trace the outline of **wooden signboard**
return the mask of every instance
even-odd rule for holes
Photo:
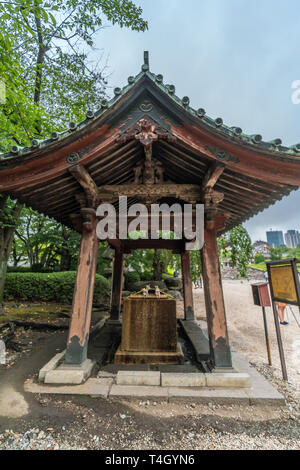
[[[267,266],[269,278],[271,293],[273,301],[276,301],[294,305],[300,305],[300,291],[299,276],[297,270],[297,259],[290,259],[288,260],[276,261],[267,263]]]
[[[296,264],[300,262],[296,259],[285,259],[287,260],[275,261],[266,263],[267,267],[272,301],[275,326],[283,375],[283,379],[287,381],[288,379],[281,334],[276,304],[276,302],[281,302],[287,304],[298,305],[300,310],[300,288],[299,277]]]

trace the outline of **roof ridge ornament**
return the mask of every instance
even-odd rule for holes
[[[150,70],[149,59],[149,51],[144,51],[144,62],[142,67],[142,71],[145,72],[149,71]]]

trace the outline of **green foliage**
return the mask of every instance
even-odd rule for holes
[[[48,302],[54,302],[70,304],[72,303],[75,282],[76,276],[76,272],[62,272],[58,273],[8,273],[6,279],[4,290],[4,298],[7,300],[17,300],[33,302],[35,301]],[[94,295],[94,304],[100,304],[106,301],[109,295],[110,288],[108,280],[100,275],[96,275]]]
[[[104,259],[103,256],[104,252],[106,251],[108,247],[108,243],[106,242],[101,242],[103,243],[99,243],[98,251],[97,268],[97,273],[103,275],[105,274],[105,269],[109,268],[111,261],[110,259]]]
[[[227,233],[226,235],[222,235],[217,239],[217,243],[219,258],[222,259],[226,258],[232,255],[229,249],[229,236]]]
[[[265,260],[265,258],[263,254],[257,253],[256,253],[254,257],[255,264],[259,264],[264,262]]]
[[[200,251],[198,250],[194,250],[190,252],[190,257],[191,271],[192,281],[195,282],[199,279],[199,276],[202,272],[202,268]]]
[[[46,2],[39,0],[14,0],[0,3],[0,77],[6,88],[6,103],[0,107],[0,150],[8,149],[12,142],[18,145],[28,145],[33,137],[40,138],[49,134],[51,129],[59,131],[71,120],[79,121],[83,119],[88,108],[99,107],[101,100],[104,96],[107,83],[105,75],[107,67],[101,63],[102,53],[97,62],[93,63],[89,58],[88,53],[93,47],[95,34],[105,25],[105,20],[136,31],[145,31],[148,25],[142,18],[142,10],[131,1],[127,0],[52,0]]]
[[[153,277],[152,273],[147,271],[143,272],[141,275],[141,279],[139,280],[144,281],[151,281]]]
[[[141,279],[140,274],[136,272],[132,272],[130,271],[125,274],[125,288],[128,289],[137,282],[139,282]]]
[[[24,266],[8,266],[7,268],[7,272],[10,273],[23,273],[32,272],[30,267]]]
[[[23,208],[15,234],[13,248],[10,259],[16,265],[21,261],[29,262],[33,271],[40,272],[59,265],[62,271],[71,269],[72,264],[76,266],[80,241],[80,235],[77,233],[63,226],[54,220],[44,216],[30,208]]]
[[[154,250],[136,250],[131,253],[131,254],[125,261],[125,266],[140,275],[145,271],[150,272],[152,272],[153,264]]]
[[[286,254],[287,248],[285,245],[280,245],[279,247],[273,248],[270,249],[270,257],[271,261],[275,261],[283,259],[285,252]]]
[[[231,260],[233,267],[237,266],[238,274],[239,276],[247,278],[247,271],[249,260],[251,256],[252,252],[252,247],[251,240],[247,231],[242,225],[238,225],[230,231],[229,237],[231,249]]]

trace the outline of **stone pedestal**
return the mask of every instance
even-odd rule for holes
[[[161,299],[155,298],[130,297],[124,300],[122,330],[122,340],[121,345],[115,355],[115,363],[120,364],[182,364],[184,359],[181,348],[177,341],[176,301],[172,299],[162,298]]]

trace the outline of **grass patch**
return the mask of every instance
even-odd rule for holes
[[[37,304],[25,305],[23,304],[17,305],[14,303],[11,304],[7,303],[4,308],[5,314],[0,316],[0,325],[7,322],[8,319],[15,320],[25,320],[29,321],[45,322],[52,321],[59,318],[61,310],[67,311],[71,311],[70,305],[58,304]]]
[[[266,264],[265,262],[261,262],[263,263],[255,264],[250,264],[249,263],[248,268],[253,268],[263,272],[266,272],[267,271]]]

